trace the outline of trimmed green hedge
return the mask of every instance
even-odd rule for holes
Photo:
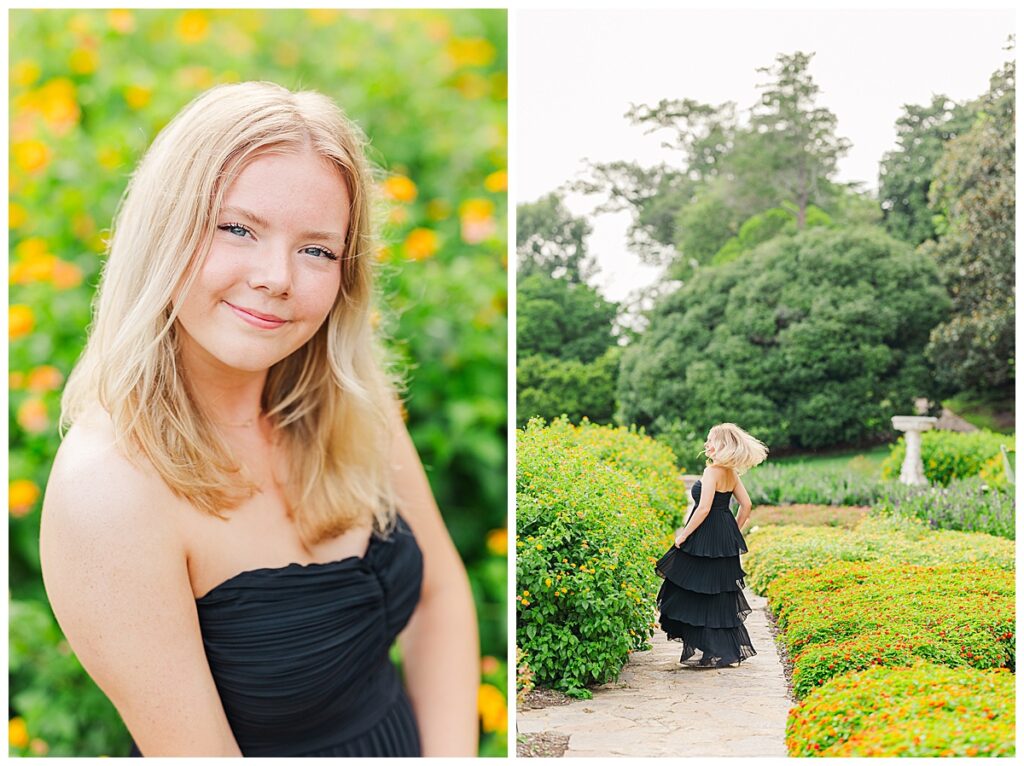
[[[787,751],[791,757],[821,756],[842,757],[886,756],[923,757],[950,756],[1013,756],[1015,752],[1015,676],[1006,670],[952,669],[921,661],[911,667],[875,667],[838,677],[813,692],[791,711],[786,734]]]
[[[768,588],[769,602],[783,632],[781,640],[794,661],[793,684],[795,696],[802,698],[830,678],[874,665],[909,665],[919,658],[952,667],[968,666],[980,669],[1014,666],[1015,588],[1014,572],[965,564],[930,567],[880,564],[876,562],[837,562],[812,570],[794,570],[775,579]]]
[[[964,433],[931,430],[922,434],[921,454],[926,478],[931,482],[946,485],[955,479],[961,479],[984,474],[984,478],[995,484],[1007,483],[1000,447],[1004,445],[1010,450],[1014,450],[1014,437],[986,430]],[[905,455],[905,438],[901,436],[882,465],[882,476],[885,480],[898,478]]]
[[[769,584],[777,577],[795,569],[819,568],[837,561],[879,561],[886,564],[938,565],[957,562],[974,563],[983,567],[1013,571],[1015,560],[1015,547],[1013,542],[986,534],[931,530],[923,523],[914,519],[875,517],[868,516],[852,530],[831,527],[767,526],[752,528],[746,537],[750,552],[743,557],[743,568],[749,574],[745,581],[758,595],[764,595]]]
[[[548,427],[538,418],[517,433],[517,645],[522,649],[537,683],[577,696],[589,696],[585,686],[614,679],[627,660],[630,651],[648,648],[653,626],[654,603],[659,583],[652,564],[671,542],[672,529],[666,526],[652,496],[622,465],[630,462],[630,455],[651,448],[645,436],[588,424],[577,427],[560,420]]]

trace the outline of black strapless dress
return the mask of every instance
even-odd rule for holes
[[[707,517],[679,548],[672,546],[656,563],[656,572],[664,579],[657,598],[661,628],[670,640],[682,641],[684,647],[679,661],[685,663],[700,649],[703,656],[693,664],[703,667],[720,667],[739,662],[756,654],[743,622],[751,610],[743,594],[745,573],[740,566],[740,553],[748,552],[745,542],[729,506],[730,492],[716,492]],[[701,495],[701,483],[699,479],[691,489],[695,510]]]
[[[399,516],[394,530],[386,539],[373,534],[364,557],[353,556],[333,562],[248,570],[229,579],[196,601],[206,656],[235,739],[244,756],[391,757],[422,755],[412,706],[388,651],[417,606],[422,582],[422,554],[407,523]],[[141,755],[133,741],[131,755]]]

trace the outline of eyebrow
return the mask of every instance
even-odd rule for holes
[[[248,220],[260,227],[265,228],[271,228],[270,223],[266,219],[251,211],[235,206],[227,206],[221,209],[221,215],[228,214],[237,215]],[[322,230],[310,230],[299,233],[301,238],[328,240],[335,240],[344,243],[346,238],[339,232],[335,232]]]

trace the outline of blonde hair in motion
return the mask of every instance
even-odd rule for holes
[[[173,491],[203,511],[220,516],[257,490],[191,393],[179,364],[175,298],[189,291],[211,246],[225,191],[252,160],[270,153],[295,153],[309,148],[339,169],[351,199],[349,228],[340,261],[341,287],[325,322],[304,346],[269,369],[261,404],[289,458],[284,491],[302,539],[312,543],[369,521],[381,531],[391,527],[395,512],[388,463],[395,384],[385,372],[371,322],[373,245],[370,212],[371,170],[365,158],[365,137],[330,99],[313,91],[293,92],[270,82],[219,85],[198,96],[159,133],[133,174],[118,209],[94,309],[94,319],[85,351],[69,378],[61,403],[64,428],[96,401],[110,414],[120,448],[130,457],[144,457]]]
[[[712,427],[709,432],[708,440],[715,446],[714,457],[708,460],[708,464],[730,468],[741,474],[765,460],[769,449],[760,441],[733,423],[722,423]]]

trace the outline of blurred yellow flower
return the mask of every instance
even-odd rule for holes
[[[491,530],[488,534],[486,540],[486,544],[489,551],[494,555],[499,556],[503,556],[507,555],[507,542],[508,538],[506,529],[505,528]]]
[[[44,120],[53,133],[59,135],[65,135],[78,123],[80,116],[80,111],[76,98],[75,86],[69,79],[62,77],[52,79],[39,88],[35,95],[34,102]]]
[[[454,78],[452,82],[453,87],[466,99],[474,100],[482,98],[488,94],[490,87],[487,79],[483,76],[475,72],[470,71],[461,73]]]
[[[34,482],[26,479],[19,479],[9,483],[9,513],[17,518],[27,514],[40,497],[40,490]],[[27,739],[27,730],[25,734]]]
[[[11,70],[11,79],[14,84],[23,87],[27,87],[35,83],[41,75],[41,69],[38,63],[31,59],[23,59],[14,64]]]
[[[402,175],[395,175],[386,179],[383,183],[383,191],[390,199],[407,203],[414,201],[417,195],[417,188],[414,182]]]
[[[107,15],[107,21],[110,27],[120,34],[129,34],[135,30],[135,20],[131,11],[124,9],[111,9]]]
[[[491,75],[491,82],[492,98],[499,101],[507,100],[508,94],[508,82],[507,73],[503,72],[496,72]]]
[[[43,142],[37,139],[29,139],[16,142],[12,145],[12,152],[16,165],[26,172],[35,173],[46,167],[50,160],[50,150]]]
[[[181,69],[176,73],[175,80],[180,87],[185,89],[204,90],[209,89],[214,83],[214,78],[212,72],[208,67],[202,66],[189,66]]]
[[[492,236],[496,233],[497,226],[493,216],[495,209],[493,201],[481,198],[468,199],[460,205],[461,232],[463,240],[469,244],[477,244]]]
[[[29,739],[27,727],[24,721],[19,715],[9,720],[9,742],[12,747],[19,748],[24,748],[28,745]]]
[[[69,66],[72,72],[83,75],[94,73],[98,67],[99,61],[96,51],[90,48],[78,48],[71,52],[69,59]]]
[[[9,307],[9,339],[13,340],[24,336],[30,333],[34,327],[35,321],[34,314],[29,306],[22,304],[14,304]]]
[[[39,393],[58,390],[64,379],[62,373],[55,367],[51,365],[42,365],[33,369],[28,375],[26,381],[26,387],[31,391]]]
[[[9,390],[18,390],[24,386],[25,382],[25,374],[20,371],[11,371],[9,374]]]
[[[454,38],[448,44],[448,52],[449,56],[456,67],[469,66],[485,66],[493,62],[496,56],[496,51],[492,43],[483,38]]]
[[[27,222],[27,212],[24,207],[16,203],[11,202],[9,205],[9,228],[14,229],[22,227]]]
[[[45,403],[41,399],[33,397],[25,400],[18,409],[16,418],[18,423],[27,433],[41,433],[49,429],[50,422]]]
[[[274,53],[274,60],[278,65],[286,67],[293,67],[299,64],[301,51],[298,45],[289,40],[285,40],[276,45]]]
[[[451,214],[451,206],[445,199],[437,198],[427,203],[426,212],[428,219],[435,221],[440,221],[448,218]]]
[[[377,309],[373,309],[370,314],[370,319],[369,317],[370,324],[373,329],[377,329],[379,327],[381,319],[381,315]]]
[[[430,229],[422,228],[416,228],[411,231],[406,238],[404,246],[407,257],[413,260],[423,260],[431,257],[436,254],[440,247],[439,238],[436,232]]]
[[[426,25],[426,30],[428,38],[434,42],[441,42],[447,39],[451,34],[451,24],[449,20],[445,18],[436,18],[428,21]]]
[[[41,237],[36,236],[23,239],[15,246],[14,251],[16,258],[27,261],[43,258],[49,255],[49,249],[46,240]]]
[[[176,27],[177,36],[186,44],[194,44],[202,41],[207,37],[209,30],[209,18],[204,10],[187,10],[179,18]]]
[[[137,110],[145,107],[150,102],[152,95],[152,88],[140,85],[128,85],[123,90],[123,97],[130,108]]]
[[[321,8],[307,9],[307,15],[314,24],[318,26],[326,26],[335,22],[341,16],[341,11],[337,9]]]
[[[54,263],[53,267],[52,280],[54,286],[59,290],[71,289],[80,286],[84,277],[81,268],[75,264],[64,260],[57,259]]]
[[[483,683],[478,689],[478,710],[484,732],[503,732],[507,730],[507,706],[501,691],[491,684]]]
[[[484,185],[485,189],[490,192],[497,193],[502,192],[507,190],[508,175],[506,170],[500,170],[490,174],[485,178]]]

